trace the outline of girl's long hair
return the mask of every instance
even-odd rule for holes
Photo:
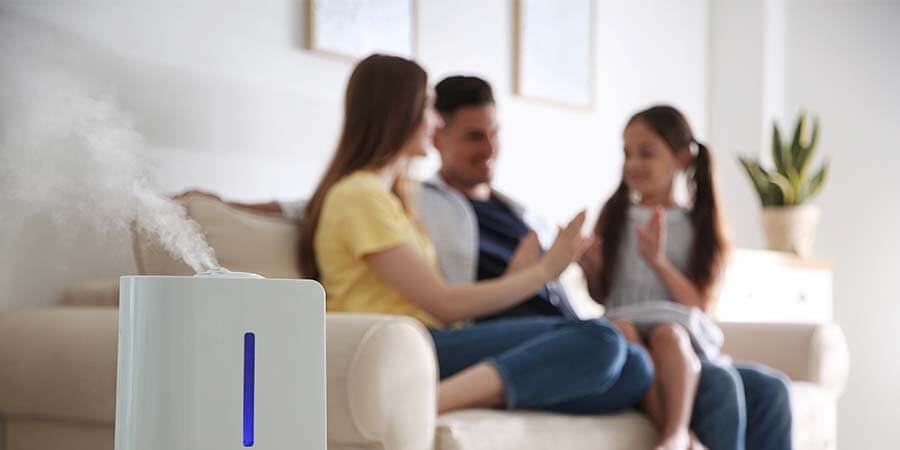
[[[708,147],[696,140],[686,119],[680,111],[670,106],[655,106],[631,116],[627,126],[640,121],[648,126],[665,141],[673,152],[694,148],[695,158],[688,172],[688,187],[692,202],[690,217],[694,233],[694,237],[686,275],[704,294],[709,294],[711,289],[717,282],[725,262],[728,245],[721,217],[717,193],[713,158]],[[603,264],[596,283],[602,300],[611,292],[611,284],[618,266],[618,257],[626,231],[628,212],[631,205],[631,194],[623,178],[614,193],[601,210],[594,233],[603,241],[602,250]]]

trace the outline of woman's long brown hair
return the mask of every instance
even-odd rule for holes
[[[693,202],[690,212],[694,235],[687,276],[704,294],[708,294],[717,281],[724,263],[728,247],[720,212],[716,186],[714,163],[709,149],[695,139],[689,124],[681,112],[670,106],[655,106],[633,115],[626,127],[638,122],[646,124],[667,143],[673,153],[696,146],[696,155],[688,174],[688,186]],[[602,239],[603,265],[596,282],[602,302],[609,294],[618,264],[618,256],[626,230],[628,211],[631,205],[631,194],[623,178],[615,192],[602,208],[595,229],[595,234]]]
[[[315,279],[320,277],[314,242],[325,197],[331,187],[347,175],[362,169],[377,170],[395,162],[400,155],[402,148],[423,120],[427,104],[427,74],[419,65],[412,61],[399,57],[375,54],[364,59],[356,67],[350,77],[345,95],[344,118],[340,139],[332,159],[306,207],[300,223],[299,264],[303,276]],[[414,215],[406,185],[405,174],[401,173],[393,188],[394,193],[400,198],[408,214]]]

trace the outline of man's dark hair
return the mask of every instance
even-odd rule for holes
[[[452,76],[444,79],[435,86],[436,97],[435,102],[435,108],[441,115],[445,121],[449,120],[456,111],[461,108],[494,104],[494,98],[492,88],[488,82],[480,78],[472,76]]]

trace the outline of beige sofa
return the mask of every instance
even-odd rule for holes
[[[330,314],[327,319],[327,394],[329,450],[373,449],[394,450],[478,450],[483,449],[630,450],[651,448],[654,431],[645,417],[635,412],[595,417],[574,417],[548,413],[468,410],[435,417],[436,365],[431,342],[421,325],[411,319],[390,316]],[[117,320],[117,280],[81,284],[67,291],[58,307],[11,311],[0,316],[0,410],[6,450],[113,449]],[[794,408],[796,449],[835,449],[836,401],[844,386],[848,368],[847,347],[841,331],[834,325],[734,324],[722,324],[727,337],[726,350],[738,360],[759,361],[784,371],[793,380],[792,397]],[[191,216],[200,223],[223,265],[234,270],[252,271],[272,277],[296,277],[294,255],[296,233],[293,226],[282,219],[245,212],[207,198],[193,196],[185,202]],[[187,274],[191,271],[140,239],[134,249],[140,272],[151,274]]]

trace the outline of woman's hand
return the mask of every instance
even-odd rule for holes
[[[637,247],[640,254],[651,267],[658,268],[665,265],[667,261],[666,256],[666,242],[665,211],[660,207],[656,207],[654,210],[650,219],[645,227],[636,229]]]
[[[583,253],[588,249],[593,241],[593,236],[584,237],[581,232],[586,216],[586,212],[582,210],[563,228],[561,228],[554,242],[541,259],[539,263],[546,276],[548,281],[556,279],[568,266],[572,262],[578,260]]]
[[[542,251],[539,240],[535,232],[532,231],[525,235],[520,241],[514,253],[508,262],[505,274],[511,274],[537,263],[540,259]]]

